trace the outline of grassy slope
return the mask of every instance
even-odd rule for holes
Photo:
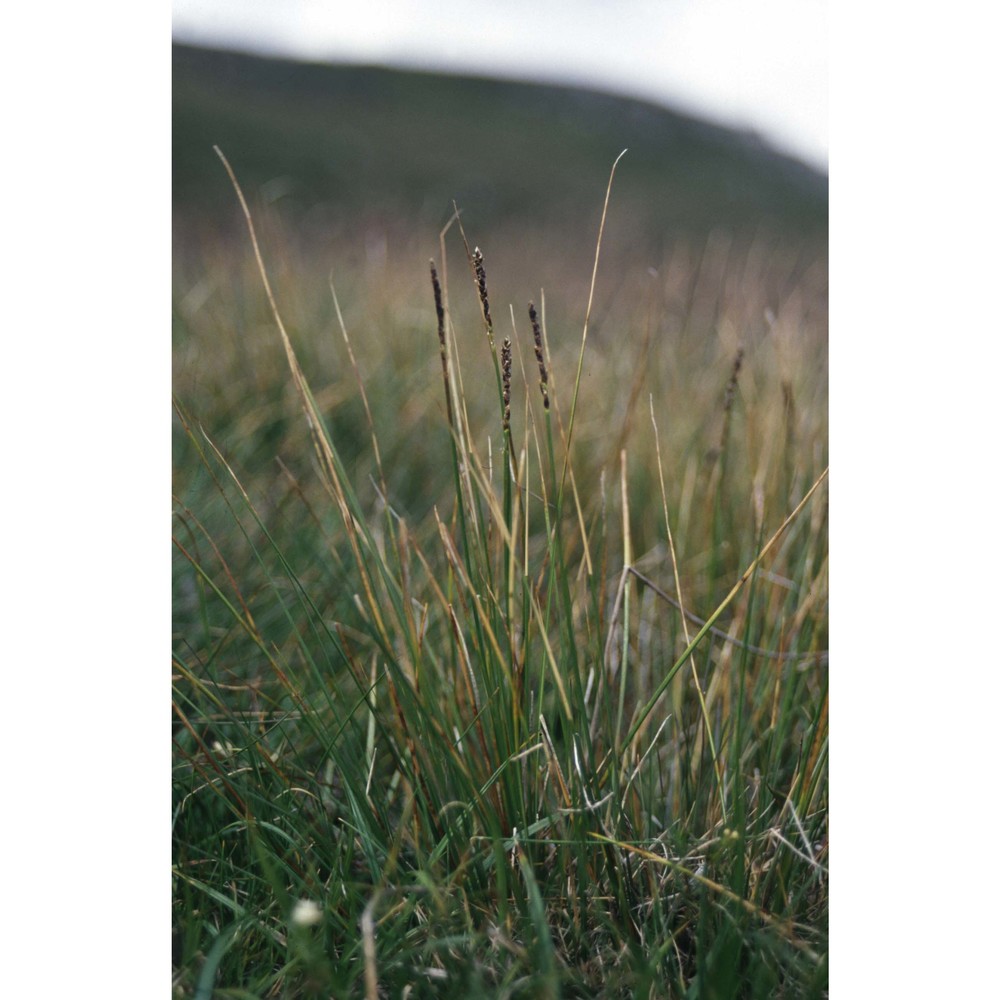
[[[445,221],[453,198],[484,227],[542,213],[573,229],[575,220],[593,226],[608,165],[623,147],[631,150],[616,192],[616,212],[634,223],[634,238],[649,238],[666,231],[704,231],[714,226],[792,230],[823,238],[826,230],[827,178],[753,143],[749,138],[641,102],[581,90],[371,68],[313,65],[174,47],[174,199],[177,212],[232,205],[227,183],[210,151],[216,142],[239,167],[248,191],[282,177],[281,191],[301,208],[324,204],[334,213],[396,212],[437,226]]]
[[[331,996],[478,996],[823,997],[827,971],[826,501],[822,488],[686,662],[680,660],[699,624],[682,620],[664,593],[706,619],[826,464],[825,182],[744,147],[733,137],[643,106],[580,93],[367,70],[333,70],[177,50],[176,95],[175,420],[175,991],[177,996]],[[468,429],[449,435],[427,263],[452,196],[463,202],[471,239],[485,246],[496,337],[515,340],[511,421],[518,479],[506,476],[494,364],[456,231],[449,233],[449,359],[461,372]],[[263,289],[212,141],[228,152],[251,200],[276,298],[314,397],[315,447]],[[575,489],[557,505],[563,427],[568,423],[594,240],[609,165],[625,144],[599,276],[571,452]],[[526,304],[545,285],[548,363],[557,410],[542,411]],[[326,283],[332,268],[371,412],[370,426]],[[319,904],[318,924],[295,925],[296,899]],[[665,540],[668,517],[676,545],[676,568]],[[515,524],[515,544],[505,543],[500,523]],[[481,478],[455,478],[481,462]]]

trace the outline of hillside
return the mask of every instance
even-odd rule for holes
[[[700,235],[719,225],[735,231],[778,231],[825,242],[827,227],[827,177],[772,151],[751,136],[722,129],[651,104],[584,90],[365,67],[307,64],[175,45],[173,55],[174,215],[221,221],[233,208],[231,191],[211,147],[217,143],[225,150],[251,195],[293,213],[355,218],[372,212],[434,227],[447,219],[453,199],[482,226],[519,220],[555,224],[571,232],[580,223],[592,231],[611,163],[625,146],[630,151],[616,182],[616,217],[627,221],[635,240],[659,240],[664,232]]]

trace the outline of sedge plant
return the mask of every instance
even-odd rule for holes
[[[599,234],[575,373],[564,389],[543,304],[511,311],[510,330],[499,339],[489,299],[485,253],[470,248],[456,210],[428,270],[423,351],[440,369],[422,394],[426,428],[406,423],[399,400],[367,384],[336,293],[332,296],[357,406],[353,433],[338,429],[321,373],[306,370],[272,287],[250,210],[228,161],[219,153],[242,209],[274,336],[284,356],[287,411],[280,462],[262,469],[241,450],[240,424],[217,436],[178,398],[175,405],[185,487],[175,501],[174,804],[175,995],[200,997],[455,996],[820,997],[826,990],[827,839],[826,522],[823,424],[780,427],[822,405],[822,376],[797,370],[794,344],[732,359],[722,344],[704,379],[676,364],[665,370],[649,335],[621,393],[622,343],[605,344],[596,380],[585,378],[585,353],[598,273]],[[421,440],[438,448],[425,459],[430,492],[423,507],[402,492],[393,466],[420,454]],[[481,331],[458,324],[450,299],[462,286],[479,307]],[[471,281],[448,282],[448,240],[458,229]],[[696,382],[675,414],[666,379]],[[673,361],[704,351],[679,328]]]

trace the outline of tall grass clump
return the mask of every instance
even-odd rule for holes
[[[386,304],[384,326],[344,307],[331,284],[328,344],[286,324],[280,299],[303,294],[294,274],[272,286],[251,213],[224,157],[244,213],[259,286],[238,307],[252,313],[223,368],[178,366],[175,376],[174,923],[175,995],[184,996],[809,997],[825,996],[827,971],[827,600],[824,336],[809,289],[817,268],[772,258],[759,246],[704,251],[696,269],[679,258],[595,322],[596,254],[578,342],[547,320],[546,298],[532,292],[501,321],[487,286],[488,256],[469,245],[456,212],[419,287]],[[178,308],[178,356],[231,327],[220,291],[211,309]],[[457,235],[463,247],[457,275],[446,250]],[[286,374],[275,376],[275,344]]]

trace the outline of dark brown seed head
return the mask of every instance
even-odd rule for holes
[[[473,261],[477,282],[479,294],[487,327],[491,332],[493,326],[490,311],[485,272],[482,253],[477,246],[473,252]]]
[[[510,430],[510,397],[512,361],[511,342],[510,338],[505,338],[501,348],[501,361],[503,396],[504,407],[503,426],[505,431]]]
[[[430,271],[438,322],[438,335],[440,347],[440,354],[445,390],[445,397],[449,423],[453,426],[453,415],[451,401],[445,333],[445,314],[442,299],[441,287],[434,261],[430,260]]]
[[[737,387],[739,373],[741,368],[744,353],[744,349],[741,345],[738,350],[735,359],[731,375],[726,387],[724,406],[724,410],[727,414],[732,408]]]
[[[541,332],[536,310],[533,303],[529,303],[529,316],[532,326],[535,348],[535,352],[540,374],[540,386],[542,394],[544,407],[549,409],[548,384],[548,376],[543,353]]]
[[[430,271],[433,289],[438,322],[438,335],[443,353],[445,344],[445,317],[442,299],[441,288],[434,261],[430,260]]]

